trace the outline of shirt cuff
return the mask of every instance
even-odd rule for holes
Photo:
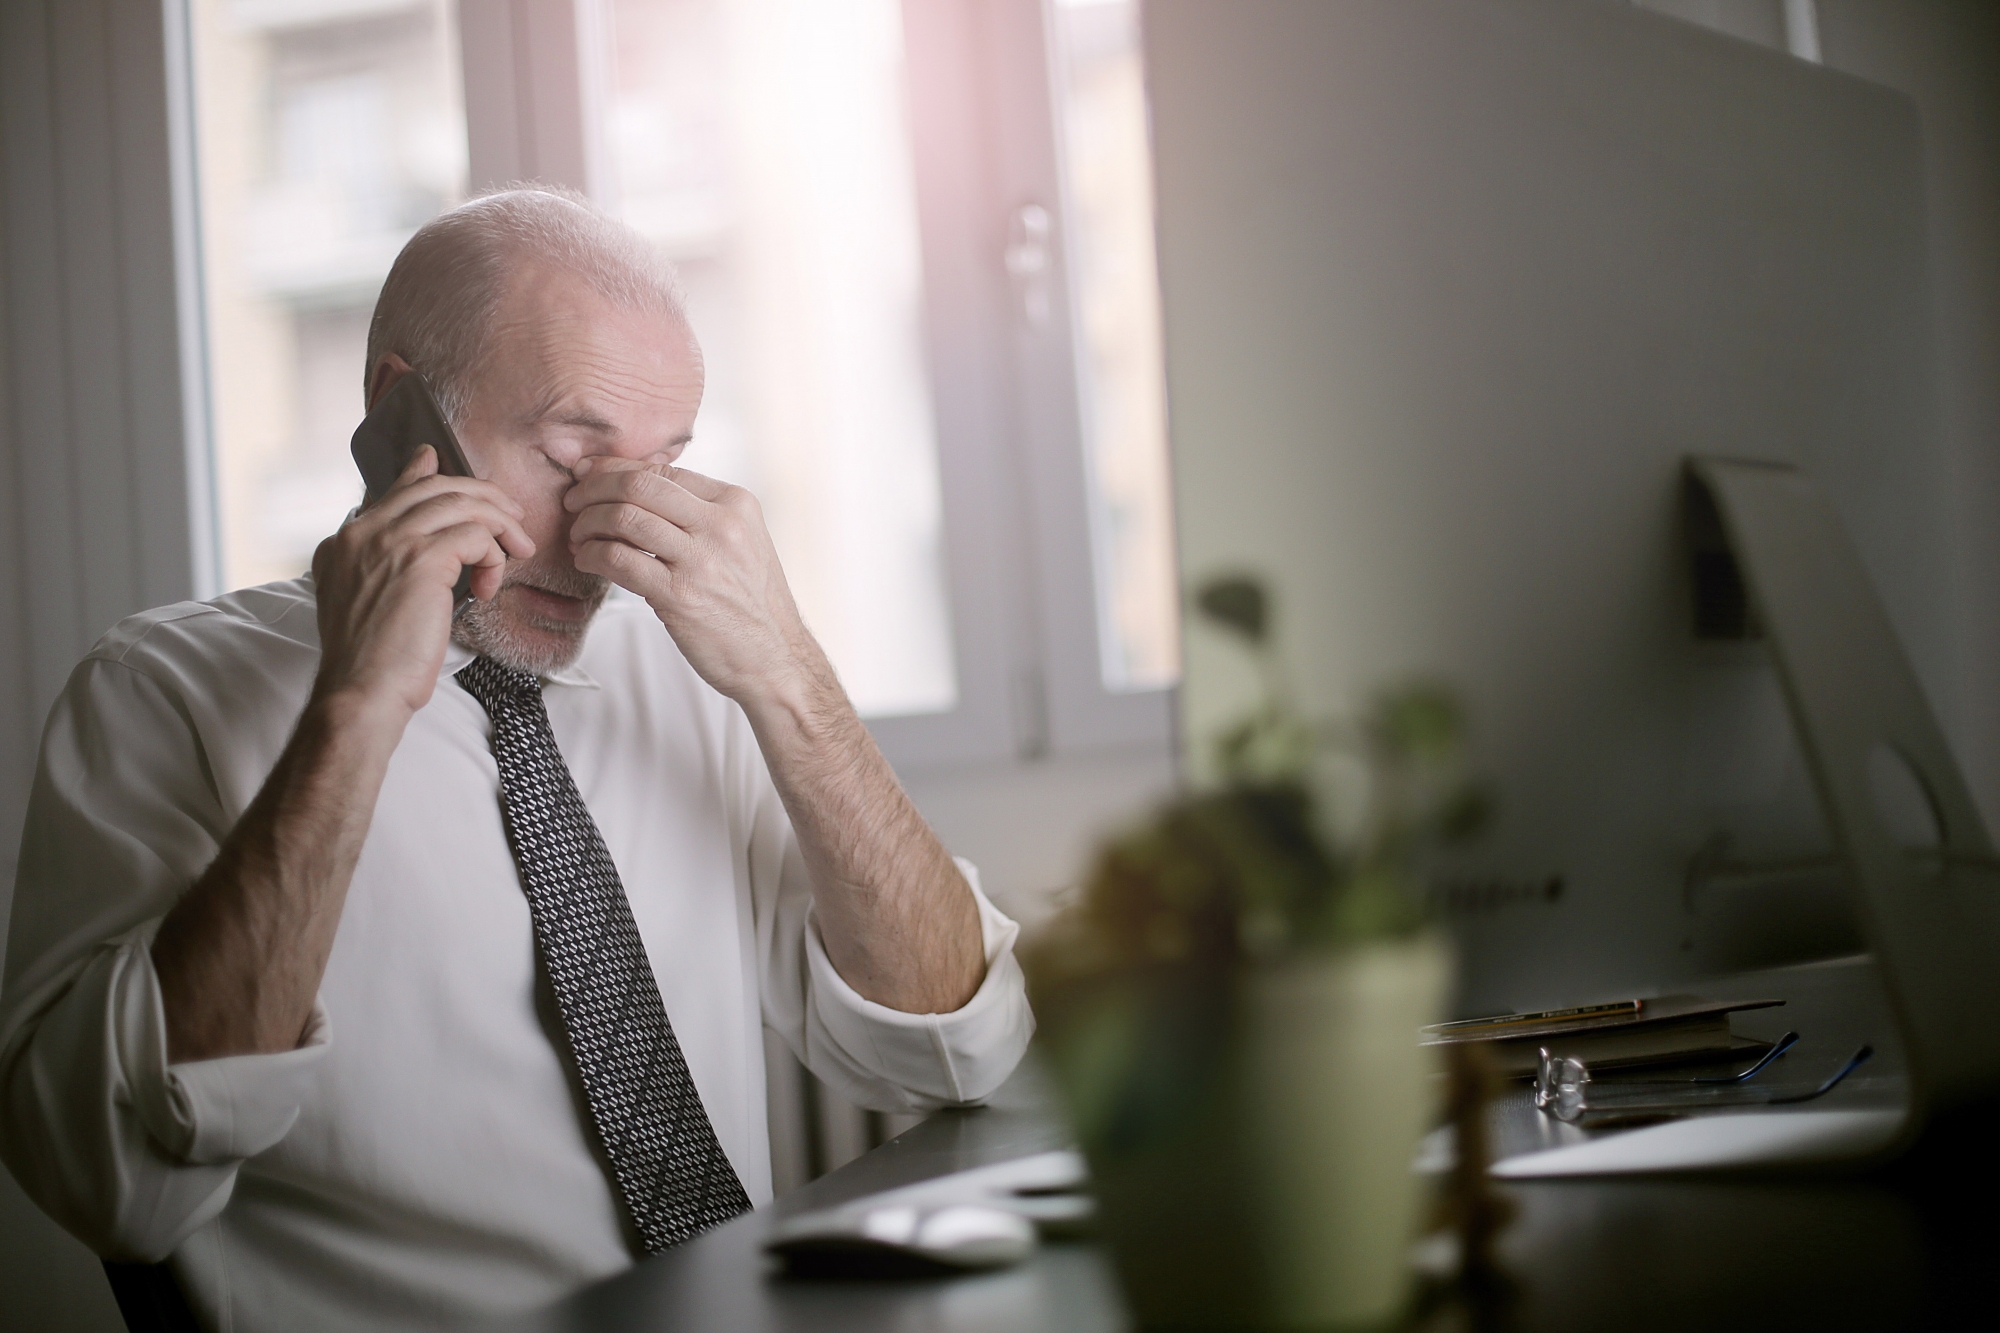
[[[163,1004],[150,948],[159,923],[155,920],[112,943],[115,955],[110,999],[115,1020],[112,1026],[125,1089],[148,1135],[172,1158],[195,1165],[223,1165],[252,1157],[278,1143],[296,1122],[315,1071],[330,1041],[330,1023],[317,998],[300,1045],[291,1051],[168,1064]]]
[[[978,871],[970,862],[954,858],[974,894],[980,917],[986,974],[976,993],[958,1010],[945,1014],[911,1014],[867,1000],[851,988],[828,958],[815,916],[807,917],[806,949],[820,1020],[838,1045],[895,1085],[931,1099],[960,1105],[978,1102],[1000,1085],[1017,1065],[1035,1028],[1026,999],[1024,977],[1012,950],[1020,927],[991,904],[981,889]]]

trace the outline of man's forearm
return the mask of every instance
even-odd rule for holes
[[[562,504],[574,516],[567,535],[578,569],[610,580],[645,598],[703,681],[743,706],[789,815],[812,877],[818,919],[831,961],[851,986],[869,1000],[907,1012],[946,1013],[963,1006],[983,981],[984,961],[978,909],[968,884],[909,800],[844,694],[830,666],[799,616],[757,502],[746,490],[671,465],[681,446],[675,444],[662,462],[607,456],[579,459]]]
[[[151,950],[165,1008],[169,1060],[179,1062],[294,1049],[302,1037],[329,956],[347,890],[402,724],[382,709],[349,696],[314,697],[265,785],[232,830],[211,866],[166,917]]]
[[[814,879],[817,916],[831,961],[859,995],[888,1007],[912,1013],[951,1013],[971,998],[985,976],[979,913],[966,880],[908,797],[828,669],[780,697],[763,700],[746,709]]]
[[[389,492],[351,517],[314,552],[313,573],[321,655],[315,688],[281,757],[207,870],[163,921],[152,950],[165,1010],[169,1059],[178,1062],[294,1049],[301,1039],[332,947],[348,887],[392,756],[410,719],[433,696],[450,631],[454,583],[471,567],[475,597],[496,596],[507,560],[532,558],[536,546],[520,526],[523,507],[490,481],[439,475],[435,450],[419,448]]]

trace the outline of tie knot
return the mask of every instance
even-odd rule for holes
[[[458,671],[454,678],[491,714],[502,703],[516,703],[540,694],[540,680],[532,673],[500,664],[483,654]]]

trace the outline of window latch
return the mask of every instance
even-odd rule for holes
[[[1003,254],[1004,266],[1012,281],[1020,314],[1029,328],[1038,329],[1046,325],[1051,314],[1052,241],[1053,221],[1049,210],[1037,203],[1027,203],[1014,210],[1010,223],[1008,243]]]

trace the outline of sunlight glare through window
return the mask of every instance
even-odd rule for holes
[[[617,0],[612,11],[614,77],[605,116],[617,209],[677,263],[710,375],[687,466],[749,487],[761,500],[798,603],[863,715],[937,713],[957,701],[934,422],[923,344],[922,277],[898,0]]]

